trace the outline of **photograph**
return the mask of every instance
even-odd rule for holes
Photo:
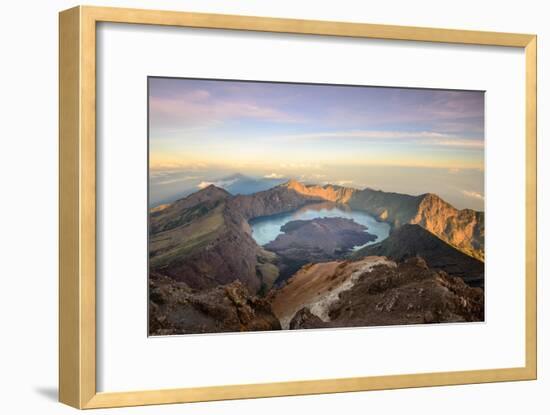
[[[193,334],[483,322],[485,318],[485,91],[381,86],[322,84],[149,76],[147,81],[148,167],[148,336],[163,336]]]
[[[457,2],[451,5],[433,0],[377,2],[291,1],[91,1],[83,5],[65,0],[3,3],[3,98],[2,205],[3,334],[0,377],[4,390],[1,414],[74,415],[84,410],[93,415],[284,415],[294,413],[363,415],[367,412],[409,415],[550,414],[550,358],[543,358],[550,344],[550,289],[545,289],[546,251],[550,251],[550,198],[540,194],[550,179],[550,145],[539,139],[549,128],[550,83],[541,78],[550,72],[550,24],[543,2]]]

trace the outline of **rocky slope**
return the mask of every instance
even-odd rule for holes
[[[340,218],[318,218],[311,220],[297,220],[286,223],[280,230],[285,233],[280,235],[273,241],[264,246],[268,250],[276,253],[279,257],[278,265],[280,272],[278,283],[296,272],[299,268],[307,263],[322,262],[344,257],[355,246],[362,245],[370,241],[374,241],[377,237],[366,232],[366,227],[357,223],[350,219]]]
[[[397,228],[405,224],[418,224],[443,240],[465,253],[480,260],[484,260],[484,213],[468,209],[458,210],[434,194],[425,194],[418,196],[413,196],[395,193],[389,193],[368,189],[355,193],[348,204],[353,208],[363,210],[388,223]]]
[[[348,203],[350,207],[359,210],[363,210],[382,221],[388,222],[395,228],[407,223],[416,215],[420,201],[420,197],[390,192],[384,192],[367,188],[363,190],[355,192]]]
[[[220,188],[211,185],[182,199],[180,199],[170,204],[164,204],[152,209],[150,213],[150,232],[153,234],[173,229],[200,219],[219,206],[225,201],[231,197],[230,193]]]
[[[379,257],[374,257],[372,266],[365,264],[370,258],[361,259],[362,267],[352,262],[337,262],[330,265],[317,264],[302,270],[294,276],[280,292],[272,294],[273,310],[281,321],[283,328],[300,329],[311,328],[375,326],[451,322],[484,321],[484,289],[470,287],[460,278],[450,276],[444,272],[430,269],[422,258],[411,258],[401,263],[394,263]],[[300,302],[305,306],[299,307]]]
[[[265,300],[251,295],[243,284],[238,281],[222,286],[200,291],[193,290],[184,283],[175,281],[170,278],[156,274],[151,274],[149,280],[149,335],[158,335],[187,334],[269,330],[281,330],[279,321],[272,312],[270,304]]]
[[[484,222],[484,212],[480,212],[469,209],[458,210],[434,194],[427,194],[422,196],[416,214],[408,223],[418,224],[437,236],[463,252],[477,259],[484,260],[484,239],[485,235]]]
[[[418,256],[423,258],[430,268],[441,270],[452,276],[460,277],[468,284],[474,286],[484,286],[484,263],[461,252],[425,229],[419,225],[406,224],[393,231],[388,238],[381,242],[367,246],[353,253],[353,258],[357,259],[368,256],[385,256],[399,262],[409,258]]]
[[[328,313],[333,303],[337,302],[340,294],[344,291],[351,288],[359,276],[372,270],[374,266],[383,265],[389,267],[396,266],[393,262],[381,257],[370,257],[355,261],[334,261],[305,265],[280,288],[272,290],[269,295],[273,311],[280,321],[283,328],[288,330],[290,322],[295,314],[303,308],[307,308],[324,320],[329,320]]]
[[[196,289],[204,289],[226,284],[238,279],[253,293],[269,288],[278,276],[278,270],[272,263],[274,256],[257,245],[251,236],[251,231],[247,221],[238,210],[228,208],[229,193],[212,185],[202,190],[176,202],[161,210],[153,212],[150,217],[150,271],[170,277],[176,281],[184,282],[190,287]]]

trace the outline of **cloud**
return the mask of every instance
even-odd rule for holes
[[[227,120],[244,119],[252,119],[280,123],[292,123],[303,122],[302,118],[295,114],[291,114],[272,106],[262,104],[255,100],[250,98],[227,99],[214,97],[207,91],[192,91],[178,96],[162,97],[152,96],[149,101],[151,126],[155,128],[183,128],[188,129],[193,126],[200,125],[211,125],[218,124]]]
[[[202,101],[207,99],[211,97],[211,95],[209,91],[199,89],[199,90],[190,91],[190,92],[187,96],[189,100],[194,101]]]
[[[443,146],[461,148],[484,149],[484,140],[473,140],[451,139],[446,139],[444,140],[435,140],[432,142],[426,144],[431,144],[439,146]]]
[[[166,180],[161,180],[155,183],[157,185],[163,185],[181,182],[193,180],[195,180],[199,178],[199,176],[186,176],[184,177],[179,177],[164,179]],[[163,176],[158,176],[161,177],[165,177]]]
[[[379,131],[375,130],[353,130],[349,131],[316,132],[310,133],[287,135],[278,137],[278,138],[291,139],[313,139],[336,138],[346,138],[369,139],[410,139],[408,138],[423,139],[448,138],[449,136],[440,133],[427,131],[418,132],[398,131],[387,131],[383,130]]]
[[[285,177],[284,175],[276,173],[272,173],[262,176],[267,179],[281,179]]]
[[[335,139],[380,140],[386,141],[391,140],[422,145],[430,145],[459,148],[465,148],[484,149],[484,141],[477,139],[464,139],[460,137],[448,134],[431,131],[397,131],[375,130],[348,130],[346,131],[316,132],[299,134],[284,135],[272,138],[278,139],[293,140],[310,140]]]
[[[326,174],[318,173],[312,173],[310,174],[301,174],[300,177],[301,180],[319,180],[324,179],[328,176]]]
[[[321,164],[317,163],[299,162],[301,163],[281,163],[279,166],[284,169],[311,169],[318,170],[322,168],[323,167]]]
[[[483,132],[484,122],[484,94],[479,91],[451,91],[395,88],[391,90],[371,90],[364,95],[360,105],[347,104],[346,107],[337,104],[333,105],[325,120],[333,125],[379,125],[398,124],[402,125],[419,124],[426,125],[428,129],[449,133],[463,133],[467,131]]]
[[[341,186],[346,186],[352,184],[353,184],[353,180],[338,180],[340,181],[335,181],[334,184]]]
[[[461,193],[467,197],[468,197],[480,200],[485,200],[484,195],[481,194],[481,193],[473,191],[462,190]]]
[[[152,176],[163,176],[168,175],[179,172],[183,170],[192,170],[192,171],[205,169],[210,166],[206,163],[202,162],[188,162],[170,161],[166,161],[158,159],[151,159],[149,169],[151,171]]]
[[[211,185],[212,185],[216,184],[214,182],[202,181],[196,186],[200,189],[203,189]]]

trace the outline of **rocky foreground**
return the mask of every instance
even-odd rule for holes
[[[366,269],[358,275],[351,273],[350,278],[354,280],[350,288],[340,292],[337,297],[319,307],[319,300],[309,304],[297,311],[288,323],[288,328],[293,329],[340,327],[353,327],[455,322],[484,321],[484,289],[470,287],[457,277],[451,277],[442,271],[435,271],[429,268],[422,258],[411,258],[399,264],[389,264],[385,262]],[[308,278],[297,274],[297,281],[289,280],[285,295],[291,296],[294,289],[300,290],[301,280]],[[324,296],[330,298],[330,288],[338,290],[338,286],[327,287]],[[277,304],[284,299],[274,299],[274,309],[277,310]]]
[[[193,290],[186,284],[158,275],[152,275],[149,279],[149,335],[158,335],[191,334],[206,333],[252,331],[281,330],[281,325],[276,316],[272,313],[270,304],[267,300],[251,295],[245,286],[239,281],[235,281],[229,284],[205,290]]]
[[[469,287],[462,279],[429,268],[422,258],[410,258],[399,264],[384,257],[368,257],[357,261],[335,261],[306,265],[281,288],[271,290],[265,298],[251,294],[243,284],[237,281],[206,290],[193,290],[185,284],[160,275],[153,275],[150,279],[149,334],[158,335],[297,329],[376,326],[452,322],[484,321],[484,289]]]

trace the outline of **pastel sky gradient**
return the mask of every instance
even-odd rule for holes
[[[149,78],[149,112],[150,168],[154,171],[210,168],[246,174],[289,176],[311,175],[318,170],[336,171],[338,166],[356,169],[355,177],[362,168],[412,168],[446,170],[451,176],[462,170],[484,171],[484,93],[480,91],[461,91],[255,82],[162,78]],[[471,192],[473,199],[483,197],[483,173],[481,183],[459,192]],[[342,181],[343,177],[327,177]]]

